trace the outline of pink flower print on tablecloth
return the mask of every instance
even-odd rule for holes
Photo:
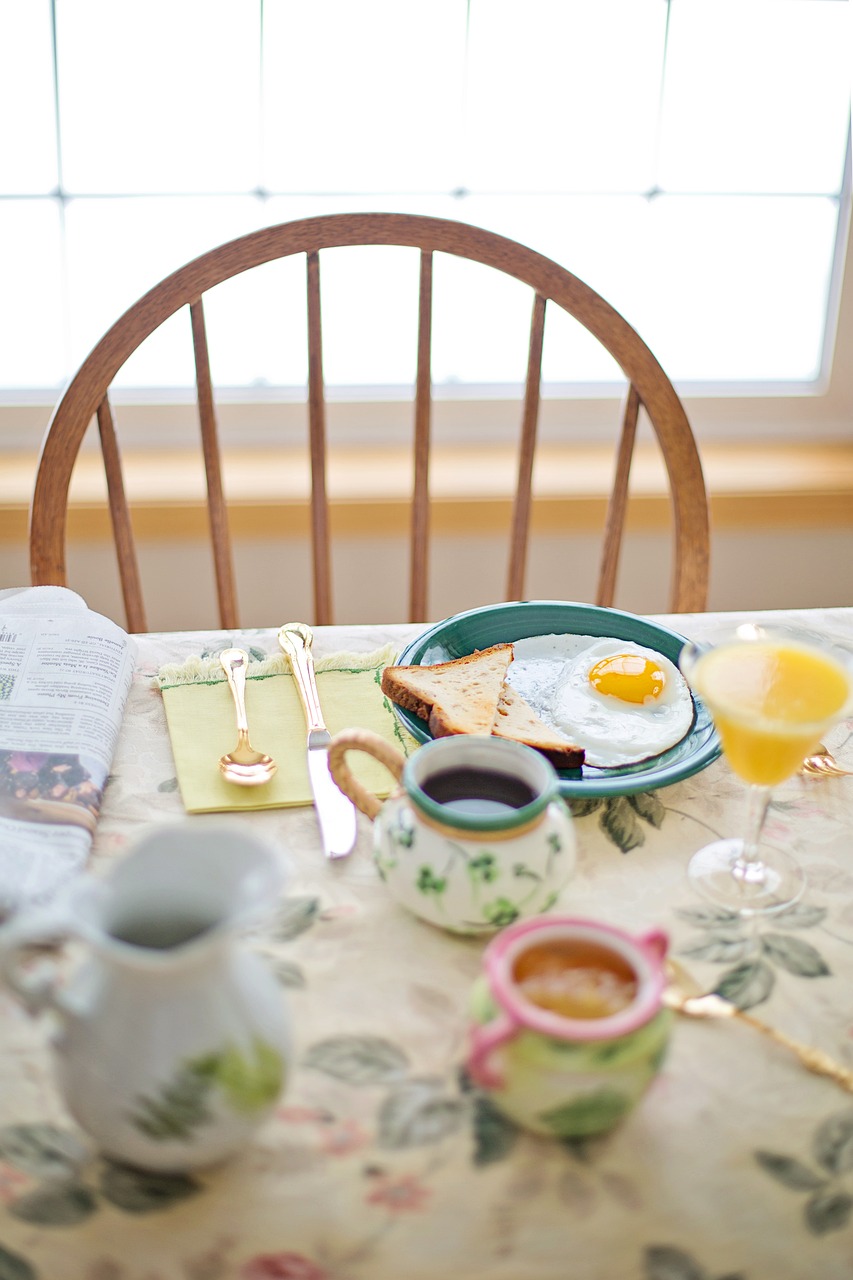
[[[322,1130],[320,1136],[320,1142],[322,1149],[326,1154],[334,1156],[344,1156],[361,1149],[369,1143],[371,1137],[364,1128],[356,1121],[352,1119],[346,1119],[335,1123]]]
[[[240,1280],[328,1280],[328,1272],[303,1255],[288,1251],[283,1252],[258,1255],[247,1262],[240,1271]]]
[[[28,1175],[10,1164],[2,1163],[0,1167],[0,1203],[11,1204],[23,1191],[31,1186],[32,1180]]]
[[[404,1213],[423,1209],[431,1193],[429,1188],[425,1187],[415,1175],[403,1175],[399,1176],[381,1175],[377,1177],[373,1188],[366,1198],[368,1203],[381,1205],[393,1213]]]

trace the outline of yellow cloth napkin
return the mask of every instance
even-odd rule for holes
[[[252,746],[273,756],[279,767],[271,781],[258,787],[243,788],[225,781],[218,768],[219,757],[233,748],[237,739],[235,708],[225,676],[216,658],[193,657],[183,664],[162,666],[155,680],[162,693],[182,799],[188,812],[209,812],[305,805],[314,803],[306,764],[307,730],[304,714],[287,658],[280,654],[248,666],[246,700]],[[332,735],[345,728],[356,727],[374,730],[407,757],[418,745],[400,724],[379,684],[382,668],[395,661],[396,647],[391,645],[368,654],[339,653],[316,659],[317,686],[326,724]],[[353,772],[362,784],[379,796],[387,796],[395,784],[385,767],[362,752],[353,751],[347,758]]]

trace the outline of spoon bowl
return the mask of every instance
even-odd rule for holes
[[[243,786],[256,786],[265,784],[274,776],[278,766],[272,757],[253,748],[249,739],[245,698],[246,670],[249,661],[248,654],[240,648],[229,648],[220,653],[220,663],[226,676],[235,704],[239,740],[233,750],[223,755],[219,761],[219,768],[226,781]]]

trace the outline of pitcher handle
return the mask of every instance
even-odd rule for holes
[[[382,801],[367,789],[354,777],[345,759],[347,752],[352,749],[363,751],[380,761],[399,782],[405,763],[405,757],[383,738],[370,730],[358,729],[349,729],[340,732],[332,738],[328,751],[328,767],[339,789],[370,819],[374,819],[381,810]]]
[[[70,912],[62,906],[52,904],[16,915],[0,929],[0,979],[12,990],[28,1013],[34,1016],[49,1008],[61,1010],[63,1006],[59,993],[59,983],[55,963],[51,963],[47,972],[28,974],[23,965],[23,952],[34,946],[57,946],[68,938],[79,933]]]

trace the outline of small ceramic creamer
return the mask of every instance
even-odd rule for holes
[[[282,1089],[291,1053],[289,1022],[280,987],[261,958],[238,940],[238,933],[260,917],[279,896],[282,880],[273,852],[248,833],[226,824],[202,822],[163,827],[149,835],[106,878],[82,875],[46,907],[21,912],[0,930],[0,973],[31,1013],[49,1011],[58,1025],[53,1043],[59,1085],[71,1114],[106,1155],[155,1171],[177,1171],[218,1161],[237,1150],[271,1112]],[[61,983],[53,965],[46,975],[29,973],[23,959],[27,948],[70,939],[83,944],[84,958]]]
[[[538,1133],[566,1138],[605,1132],[626,1116],[643,1095],[660,1067],[668,1043],[672,1014],[662,1006],[667,938],[658,930],[636,937],[610,925],[579,919],[555,917],[521,922],[495,937],[483,955],[484,972],[475,985],[471,999],[470,1049],[466,1065],[472,1080],[489,1093],[495,1105],[518,1123]]]
[[[549,761],[531,748],[499,738],[459,735],[437,739],[422,746],[407,760],[378,735],[353,728],[335,736],[329,750],[329,767],[338,785],[374,823],[374,856],[377,869],[394,897],[421,918],[449,930],[467,934],[492,932],[518,919],[547,911],[555,904],[575,865],[575,839],[571,813],[558,793],[557,776]],[[384,764],[402,785],[384,804],[353,777],[344,757],[352,749],[366,751]]]

